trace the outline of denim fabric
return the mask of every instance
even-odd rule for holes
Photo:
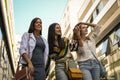
[[[34,69],[35,69],[33,74],[34,80],[45,80],[45,66],[43,65],[34,65]]]
[[[83,75],[83,80],[100,80],[100,71],[99,64],[94,60],[89,60],[82,62],[78,62],[78,64],[82,71]]]
[[[57,63],[55,67],[56,76],[56,80],[69,80],[65,71],[65,63]]]

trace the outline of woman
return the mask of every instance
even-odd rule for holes
[[[28,32],[23,34],[22,39],[20,46],[20,54],[22,57],[22,58],[21,62],[23,66],[28,66],[29,70],[32,74],[34,78],[34,80],[45,80],[45,68],[48,55],[49,52],[48,45],[47,41],[42,37],[42,20],[39,18],[34,18],[31,22]]]
[[[55,71],[56,75],[54,76],[56,76],[56,80],[69,80],[67,75],[65,71],[65,64],[66,60],[70,59],[71,57],[72,59],[72,56],[70,52],[70,50],[68,46],[68,41],[70,41],[66,38],[63,38],[61,37],[62,33],[61,32],[61,28],[59,24],[58,23],[54,23],[49,26],[48,35],[49,50],[51,50],[49,52],[50,58],[54,60],[55,62]]]
[[[96,38],[99,31],[100,27],[95,24],[87,23],[79,22],[81,23],[78,23],[75,27],[73,31],[74,33],[74,37],[73,37],[76,41],[78,45],[77,50],[77,61],[79,65],[80,69],[81,68],[83,75],[83,80],[101,80],[99,79],[100,75],[100,72],[99,65],[96,61],[94,56],[91,54],[94,53],[95,55],[96,51],[96,47],[95,38]],[[87,30],[89,26],[93,27],[94,31],[92,32],[91,36],[85,36],[88,34],[88,30]]]

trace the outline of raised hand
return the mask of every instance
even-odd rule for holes
[[[81,39],[80,28],[79,26],[75,26],[75,29],[74,27],[73,31],[75,35],[78,39]]]

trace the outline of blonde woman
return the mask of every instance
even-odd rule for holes
[[[77,61],[79,65],[80,69],[81,68],[83,75],[83,80],[100,80],[100,70],[99,65],[96,61],[94,56],[92,55],[92,51],[95,55],[96,53],[96,48],[95,37],[96,39],[98,32],[99,34],[100,28],[98,25],[90,23],[85,23],[81,22],[77,24],[76,24],[74,29],[73,31],[74,35],[73,39],[77,42],[78,45],[77,50]],[[93,31],[91,36],[86,36],[88,33],[88,27],[93,27],[94,29],[94,31]]]

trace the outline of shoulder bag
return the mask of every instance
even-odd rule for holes
[[[68,59],[70,60],[66,61],[66,71],[70,80],[73,80],[80,79],[78,80],[82,79],[83,75],[82,74],[82,70],[81,72],[80,68],[77,67],[77,63],[74,63],[76,62],[72,59]]]
[[[33,78],[30,72],[29,71],[27,66],[23,67],[21,63],[20,65],[20,62],[21,56],[20,56],[17,67],[16,73],[14,75],[15,80],[33,80]],[[28,47],[28,52],[30,55],[29,48],[29,44]],[[30,39],[30,35],[29,33],[29,37]],[[29,43],[29,38],[28,41]],[[20,70],[20,68],[21,68],[21,69]]]

